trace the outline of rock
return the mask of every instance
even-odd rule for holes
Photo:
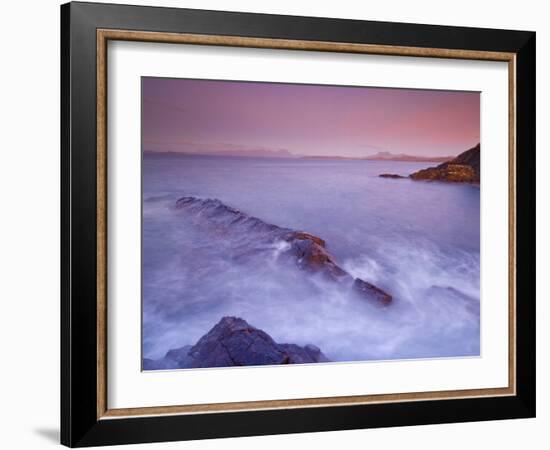
[[[410,175],[410,179],[417,180],[442,181],[476,183],[480,183],[480,143],[478,145],[462,153],[452,160],[441,164],[435,167],[420,170]]]
[[[479,317],[480,309],[480,304],[479,299],[474,298],[455,288],[448,286],[442,286],[432,285],[426,292],[426,301],[435,301],[439,303],[446,300],[456,310],[457,305],[462,306],[466,310],[476,317]]]
[[[189,345],[182,347],[177,349],[171,350],[166,354],[165,358],[173,362],[176,367],[185,366],[189,364],[191,360],[190,361],[189,352],[192,347]]]
[[[273,249],[281,247],[278,260],[289,260],[301,270],[315,274],[319,274],[331,282],[340,283],[345,289],[352,285],[356,293],[364,299],[385,305],[391,302],[392,297],[369,283],[353,277],[338,265],[335,259],[326,248],[326,242],[321,238],[306,232],[294,230],[267,223],[229,206],[216,199],[204,199],[193,197],[183,197],[176,201],[175,209],[186,213],[186,217],[195,222],[198,227],[223,237],[232,236],[238,244],[236,261],[243,261],[267,252],[273,253]],[[356,288],[362,284],[373,289]],[[286,245],[280,247],[281,242]]]
[[[297,364],[317,362],[330,362],[330,360],[323,354],[319,348],[313,345],[309,344],[303,347],[301,347],[295,344],[279,344],[279,347],[289,355],[289,364]]]
[[[476,146],[462,153],[452,160],[446,164],[457,164],[470,166],[474,171],[479,181],[480,175],[480,144],[477,144]]]
[[[305,232],[293,232],[293,239],[300,240],[310,240],[312,241],[318,245],[324,248],[326,244],[324,240],[318,237]]]
[[[283,364],[288,361],[288,356],[267,333],[251,326],[244,320],[233,317],[225,317],[196,343],[188,352],[191,359],[191,367],[219,367],[253,365]]]
[[[417,180],[451,181],[452,182],[468,182],[472,183],[480,181],[472,168],[466,165],[449,164],[445,167],[441,168],[430,168],[421,170],[410,175],[410,178]]]
[[[157,364],[157,360],[155,360],[148,358],[143,358],[142,365],[143,370],[156,370],[160,369],[160,364]]]
[[[382,290],[375,286],[369,283],[358,278],[356,278],[353,283],[353,287],[355,291],[363,295],[375,298],[377,304],[381,306],[385,306],[389,305],[392,301],[392,297],[388,294]]]
[[[190,362],[190,358],[188,357],[188,353],[192,346],[188,345],[178,349],[170,350],[163,358],[156,360],[145,358],[143,360],[143,370],[165,370],[174,369],[187,366]]]
[[[313,345],[299,346],[295,344],[278,344],[265,332],[250,325],[243,319],[235,317],[223,317],[218,323],[193,346],[188,345],[180,348],[171,350],[162,358],[155,360],[144,358],[143,363],[143,370],[220,367],[296,364],[326,362],[330,361],[319,348]]]
[[[314,236],[311,238],[302,238],[303,233],[289,233],[284,239],[291,245],[285,254],[290,255],[296,260],[298,267],[304,270],[321,273],[327,278],[334,281],[342,281],[347,278],[351,278],[351,276],[336,264],[331,254],[327,252],[323,245],[319,244],[318,241],[325,243],[321,239]]]
[[[396,179],[400,179],[407,178],[407,177],[396,174],[384,173],[382,174],[380,174],[379,177],[384,178]]]

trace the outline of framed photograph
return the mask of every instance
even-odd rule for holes
[[[62,155],[61,442],[70,447],[535,417],[535,32],[69,2],[61,7]]]

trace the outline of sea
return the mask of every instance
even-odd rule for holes
[[[428,163],[332,159],[196,156],[144,152],[142,170],[142,357],[157,359],[172,349],[195,343],[224,316],[236,316],[265,331],[278,343],[315,344],[332,361],[371,361],[400,359],[470,357],[480,355],[480,187],[467,184],[380,178],[381,173],[407,174],[435,164]],[[377,286],[393,296],[393,301],[387,308],[374,305],[327,281],[278,260],[276,247],[271,256],[239,261],[232,253],[237,243],[200,225],[200,220],[191,220],[174,207],[177,199],[187,196],[216,199],[229,206],[274,225],[310,233],[325,240],[327,249],[341,267],[349,273]],[[239,238],[239,246],[260,238],[249,232]]]

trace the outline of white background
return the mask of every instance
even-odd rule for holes
[[[346,55],[330,53],[213,47],[129,42],[112,42],[108,47],[109,124],[108,143],[108,295],[108,408],[114,408],[319,397],[503,387],[508,386],[508,165],[508,70],[505,62],[393,57],[378,55]],[[140,95],[142,75],[187,78],[207,78],[369,86],[403,87],[481,91],[482,184],[481,189],[481,357],[338,364],[298,365],[287,367],[254,367],[209,370],[140,372],[141,314],[141,188]]]
[[[1,87],[2,160],[0,182],[2,212],[0,251],[2,267],[1,297],[3,308],[0,326],[1,357],[0,410],[1,420],[0,447],[12,449],[24,448],[39,449],[55,445],[58,439],[59,403],[59,236],[59,2],[51,0],[10,2],[3,6]],[[550,420],[550,391],[548,386],[550,355],[547,344],[550,340],[548,321],[550,288],[546,253],[550,250],[548,233],[550,218],[546,193],[550,192],[550,179],[543,170],[550,166],[549,147],[548,116],[549,87],[540,81],[550,78],[548,55],[550,43],[549,16],[542,2],[532,0],[491,2],[463,0],[458,6],[435,1],[389,0],[385,2],[330,1],[314,2],[283,0],[258,2],[241,0],[165,1],[133,1],[133,3],[364,19],[537,30],[537,48],[538,202],[537,270],[538,336],[538,419],[370,430],[218,440],[201,442],[142,445],[136,448],[220,449],[295,448],[406,448],[439,449],[490,448],[507,449],[548,447]]]

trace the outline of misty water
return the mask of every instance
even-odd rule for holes
[[[465,184],[378,178],[379,173],[407,174],[431,164],[400,162],[258,158],[204,157],[144,153],[143,162],[142,303],[143,313],[143,357],[156,359],[163,356],[168,350],[195,343],[224,316],[237,316],[268,333],[277,343],[315,344],[333,361],[375,360],[479,355],[480,343],[479,299],[480,269],[480,187]],[[393,303],[387,307],[376,306],[330,283],[278,259],[279,248],[242,260],[235,258],[236,235],[240,249],[248,242],[257,244],[253,232],[221,236],[174,208],[175,202],[183,196],[217,199],[265,222],[313,234],[326,240],[327,249],[347,272],[379,287],[393,296]]]

